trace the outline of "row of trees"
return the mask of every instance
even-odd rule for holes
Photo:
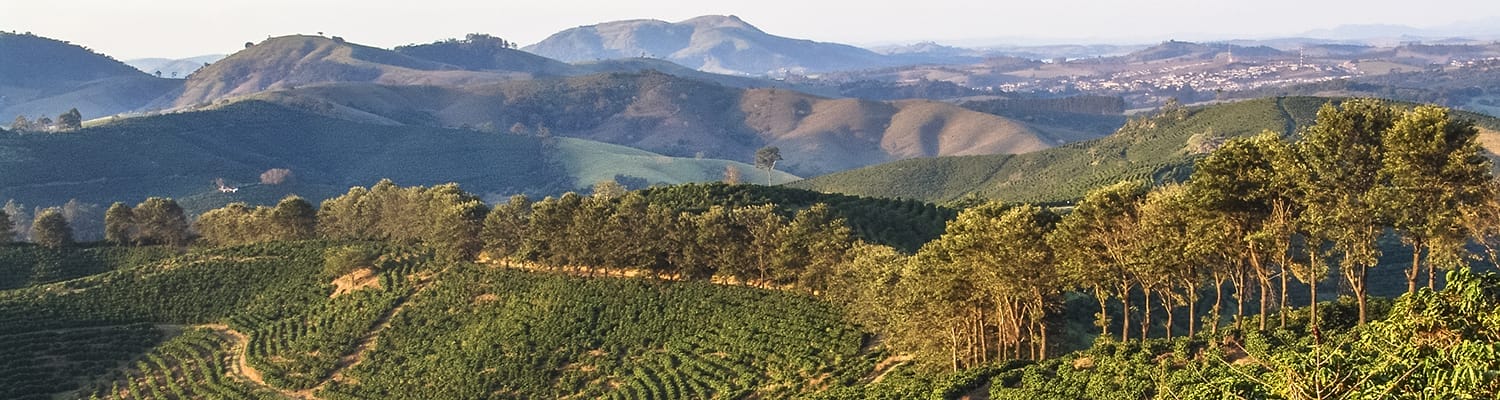
[[[733,207],[713,206],[702,212],[681,212],[674,208],[649,202],[645,196],[632,192],[613,200],[603,196],[585,197],[574,194],[533,202],[521,195],[492,210],[484,221],[485,254],[490,258],[541,265],[553,268],[570,267],[636,270],[674,279],[719,279],[757,285],[793,285],[813,293],[822,292],[832,271],[852,241],[850,231],[826,204],[815,204],[787,218],[770,205]]]
[[[1200,304],[1212,296],[1206,327],[1219,328],[1226,294],[1234,297],[1236,322],[1243,321],[1247,303],[1259,302],[1259,329],[1265,329],[1271,312],[1287,307],[1290,278],[1308,286],[1312,300],[1334,267],[1357,301],[1361,325],[1367,318],[1368,270],[1376,265],[1381,249],[1376,240],[1393,234],[1414,252],[1405,272],[1409,291],[1416,291],[1423,270],[1433,288],[1435,271],[1463,266],[1473,257],[1464,246],[1473,239],[1485,245],[1500,234],[1500,209],[1490,174],[1490,162],[1480,152],[1472,125],[1450,118],[1446,109],[1425,106],[1407,110],[1368,100],[1354,100],[1320,109],[1317,122],[1292,143],[1271,132],[1230,141],[1198,162],[1189,182],[1150,188],[1143,183],[1127,182],[1093,190],[1065,216],[1035,206],[990,204],[965,210],[943,235],[909,257],[885,248],[862,246],[838,270],[829,298],[847,306],[855,320],[888,334],[893,345],[933,364],[965,369],[998,358],[1042,358],[1048,354],[1049,316],[1055,315],[1069,289],[1092,295],[1100,308],[1095,321],[1108,337],[1117,325],[1121,341],[1183,331],[1173,323],[1186,312],[1186,334],[1196,333]],[[1315,301],[1311,329],[1317,330]]]
[[[61,131],[82,129],[82,119],[81,114],[75,107],[61,114],[54,120],[45,116],[41,116],[34,120],[30,120],[26,116],[22,115],[17,116],[10,126],[10,130],[15,132],[32,131]]]

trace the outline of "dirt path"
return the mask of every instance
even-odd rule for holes
[[[377,319],[372,328],[364,335],[360,337],[353,351],[342,356],[329,377],[310,390],[315,391],[322,390],[329,382],[338,381],[342,383],[353,383],[343,372],[360,363],[365,359],[368,352],[374,349],[381,332],[390,327],[392,318],[403,310],[410,302],[424,291],[435,279],[438,275],[447,270],[443,270],[426,276],[417,277],[411,294],[399,300],[397,304],[389,309]]]
[[[245,379],[261,387],[275,392],[285,397],[299,399],[317,399],[308,391],[291,391],[276,387],[265,382],[262,374],[248,363],[248,350],[249,340],[248,336],[223,324],[202,324],[193,327],[209,329],[231,342],[231,353],[234,359],[229,372]]]

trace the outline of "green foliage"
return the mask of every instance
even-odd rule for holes
[[[0,290],[4,290],[49,283],[100,273],[139,266],[158,261],[174,254],[170,250],[158,247],[118,247],[81,245],[58,250],[28,245],[0,246]]]
[[[39,212],[31,226],[31,236],[34,243],[47,248],[55,249],[70,245],[74,242],[72,230],[67,221],[63,216],[61,210],[54,208],[49,208]]]
[[[887,245],[909,252],[914,252],[922,245],[938,237],[942,232],[946,223],[957,215],[957,211],[927,203],[913,200],[885,199],[821,193],[805,190],[770,186],[709,183],[705,184],[688,184],[654,188],[643,191],[649,202],[680,211],[701,212],[714,205],[730,207],[770,204],[775,205],[783,216],[791,216],[794,211],[821,203],[829,206],[834,215],[845,220],[855,236],[869,242]]]
[[[270,390],[253,386],[230,375],[235,367],[232,363],[232,343],[212,330],[201,328],[191,328],[153,348],[122,371],[113,371],[84,391],[98,398],[212,398],[245,399],[277,398]]]
[[[839,322],[838,312],[822,303],[800,295],[698,283],[659,283],[639,280],[591,279],[490,269],[459,264],[450,268],[434,286],[413,297],[381,336],[379,345],[363,362],[344,372],[358,384],[332,383],[325,393],[335,398],[482,398],[490,396],[604,398],[735,398],[751,395],[767,398],[783,398],[817,389],[813,379],[842,370],[845,363],[857,362],[862,333]],[[425,384],[409,384],[418,375]],[[825,379],[853,378],[845,375]]]
[[[10,215],[6,213],[3,209],[0,209],[0,245],[9,244],[13,239],[15,226]]]
[[[900,161],[811,178],[788,185],[798,188],[865,196],[914,199],[942,203],[954,202],[969,195],[991,200],[1038,203],[1068,202],[1078,199],[1091,189],[1126,180],[1180,181],[1186,178],[1194,161],[1214,148],[1188,148],[1189,139],[1207,132],[1226,138],[1252,135],[1268,130],[1288,135],[1312,123],[1315,111],[1328,99],[1305,97],[1287,97],[1249,100],[1134,119],[1110,136],[1020,155],[941,157]]]
[[[282,240],[304,240],[312,238],[316,232],[316,212],[309,203],[299,197],[289,196],[273,207],[259,206],[252,208],[242,203],[232,203],[222,208],[211,210],[200,215],[194,222],[195,231],[200,235],[199,240],[208,244],[219,245],[237,245]]]
[[[136,206],[131,212],[135,235],[133,242],[141,244],[154,245],[163,245],[179,247],[186,246],[190,238],[188,230],[188,223],[183,209],[171,198],[151,197]]]
[[[0,335],[0,380],[0,397],[8,399],[50,399],[52,394],[61,394],[83,389],[89,378],[103,376],[114,371],[163,340],[163,333],[148,324],[121,325],[94,327],[56,331],[37,331]]]
[[[479,235],[489,208],[480,199],[459,189],[455,183],[430,187],[399,188],[389,180],[383,180],[369,189],[355,187],[343,196],[324,201],[318,212],[318,229],[323,236],[334,239],[377,240],[406,244],[422,243],[442,251],[444,256],[455,259],[472,259],[481,249],[483,243]]]
[[[134,222],[133,209],[121,202],[117,202],[112,204],[105,214],[105,241],[118,245],[133,243],[133,237],[136,235]]]
[[[322,276],[328,279],[338,278],[359,268],[365,268],[374,267],[376,259],[381,255],[374,249],[363,246],[356,246],[352,245],[328,248],[324,252]]]

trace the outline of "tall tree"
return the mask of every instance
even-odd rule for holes
[[[1289,186],[1285,175],[1279,171],[1276,161],[1290,152],[1290,146],[1274,132],[1267,131],[1253,137],[1232,139],[1203,159],[1195,163],[1189,187],[1194,198],[1208,210],[1223,215],[1231,224],[1231,242],[1226,244],[1233,255],[1231,262],[1248,266],[1248,272],[1255,277],[1261,312],[1269,310],[1273,279],[1285,265],[1272,265],[1275,260],[1284,259],[1286,248],[1274,245],[1285,242],[1282,237],[1270,237],[1274,233],[1284,233],[1284,230],[1266,230],[1274,208],[1281,207],[1283,212],[1291,202]],[[1238,313],[1243,313],[1244,298],[1250,287],[1235,287]],[[1265,330],[1265,319],[1260,319],[1260,329]]]
[[[532,202],[527,196],[519,194],[511,197],[508,202],[495,206],[486,217],[482,234],[485,240],[485,251],[489,258],[495,260],[507,260],[519,255],[523,239],[528,235],[526,230],[532,207]]]
[[[1088,289],[1093,293],[1100,308],[1097,322],[1106,335],[1110,324],[1107,311],[1107,301],[1112,298],[1120,299],[1122,306],[1122,340],[1129,340],[1130,320],[1130,295],[1138,280],[1132,275],[1131,264],[1135,262],[1132,251],[1136,233],[1139,205],[1146,193],[1146,186],[1140,182],[1122,182],[1090,191],[1073,211],[1063,218],[1046,240],[1055,251],[1060,269],[1071,286]]]
[[[1357,99],[1347,101],[1340,105],[1326,104],[1318,111],[1315,125],[1306,129],[1296,147],[1305,166],[1304,182],[1300,182],[1302,201],[1306,208],[1301,218],[1316,239],[1329,243],[1341,272],[1353,291],[1358,304],[1360,325],[1367,321],[1368,269],[1376,265],[1380,253],[1376,240],[1382,232],[1378,205],[1371,202],[1380,185],[1380,170],[1382,166],[1381,136],[1394,125],[1398,115],[1394,109],[1375,100]]]
[[[38,212],[31,227],[33,242],[41,246],[55,249],[73,244],[72,231],[61,211],[56,208],[49,208]]]
[[[0,245],[10,243],[13,239],[14,235],[13,228],[14,230],[14,225],[9,214],[2,209],[0,209]]]
[[[317,213],[309,202],[297,195],[289,195],[281,200],[271,211],[269,222],[274,226],[274,230],[277,240],[304,240],[313,238],[316,233]]]
[[[781,153],[778,147],[773,146],[769,146],[758,149],[755,155],[755,168],[766,169],[766,185],[772,184],[771,179],[771,172],[774,170],[776,163],[783,160]]]
[[[56,123],[61,130],[69,130],[80,129],[82,126],[82,120],[81,113],[75,108],[73,108],[68,111],[58,116]]]
[[[105,214],[105,241],[118,245],[128,244],[134,242],[135,230],[135,226],[133,214],[133,210],[128,206],[121,202],[114,202],[107,210]]]
[[[138,233],[138,241],[144,244],[159,244],[173,246],[186,246],[190,238],[188,230],[188,224],[183,208],[172,199],[159,197],[151,197],[136,206],[132,212]]]
[[[1427,255],[1430,289],[1435,269],[1451,269],[1465,264],[1467,235],[1462,226],[1460,209],[1481,202],[1490,179],[1490,161],[1483,155],[1477,140],[1478,132],[1470,122],[1454,120],[1445,108],[1434,106],[1420,106],[1403,114],[1382,136],[1384,154],[1379,176],[1386,181],[1374,194],[1383,216],[1402,236],[1403,240],[1412,250],[1412,261],[1406,272],[1409,293],[1416,290],[1424,250]]]

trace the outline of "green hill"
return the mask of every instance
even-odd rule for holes
[[[349,83],[261,93],[250,97],[293,105],[335,117],[375,123],[459,127],[465,126],[492,132],[534,134],[545,129],[549,134],[618,144],[672,156],[717,158],[746,161],[762,146],[778,146],[786,160],[777,166],[797,175],[815,175],[906,158],[945,155],[1015,153],[1034,151],[1103,132],[1079,133],[1088,129],[1063,129],[970,110],[946,103],[914,100],[882,102],[851,99],[830,99],[783,89],[743,89],[651,71],[636,73],[611,73],[562,78],[502,82],[461,87],[401,86]]]
[[[874,198],[822,193],[779,186],[747,185],[728,185],[713,183],[697,185],[693,184],[653,188],[643,192],[653,204],[666,204],[683,211],[701,212],[714,205],[730,207],[765,205],[774,205],[784,214],[789,216],[797,211],[821,202],[831,206],[837,216],[844,219],[854,235],[869,242],[886,245],[908,252],[914,252],[922,245],[936,238],[943,233],[947,222],[956,217],[957,211],[921,201],[884,198]]]
[[[784,398],[860,379],[875,363],[862,352],[863,332],[843,322],[833,307],[805,295],[741,287],[631,279],[592,279],[436,262],[425,252],[385,246],[359,245],[381,255],[373,264],[337,279],[324,273],[324,251],[344,245],[305,241],[199,251],[61,283],[0,292],[0,337],[0,396],[15,399],[100,396],[111,398],[280,398],[302,389],[321,398]]]
[[[1190,109],[1183,117],[1161,116],[1133,120],[1115,134],[1094,140],[1073,143],[1027,154],[928,158],[905,160],[793,182],[787,186],[818,191],[876,197],[908,198],[944,203],[971,197],[1021,202],[1062,202],[1077,199],[1090,189],[1125,180],[1136,179],[1164,180],[1185,178],[1190,172],[1192,162],[1228,138],[1253,134],[1268,130],[1290,134],[1298,128],[1312,123],[1318,108],[1331,99],[1312,97],[1286,97],[1257,99]],[[1482,131],[1481,140],[1492,154],[1500,154],[1500,125],[1493,117],[1461,112],[1462,117],[1476,120]]]
[[[749,179],[757,171],[748,165],[719,160],[674,158],[602,143],[573,139],[552,140],[529,136],[413,126],[368,124],[330,118],[270,103],[245,100],[212,110],[127,119],[64,134],[0,134],[0,195],[0,199],[14,199],[28,205],[56,206],[76,197],[82,202],[106,205],[114,201],[138,202],[148,196],[180,197],[190,211],[201,211],[237,201],[271,205],[286,194],[298,194],[315,201],[343,193],[350,186],[371,184],[387,177],[403,184],[461,183],[464,188],[496,201],[516,193],[544,195],[586,189],[595,182],[621,175],[667,184],[720,180],[727,165],[737,165]],[[273,168],[291,169],[294,178],[277,185],[259,183],[261,173]],[[220,177],[239,191],[220,194],[213,182]],[[778,183],[797,178],[789,175],[777,174]]]

